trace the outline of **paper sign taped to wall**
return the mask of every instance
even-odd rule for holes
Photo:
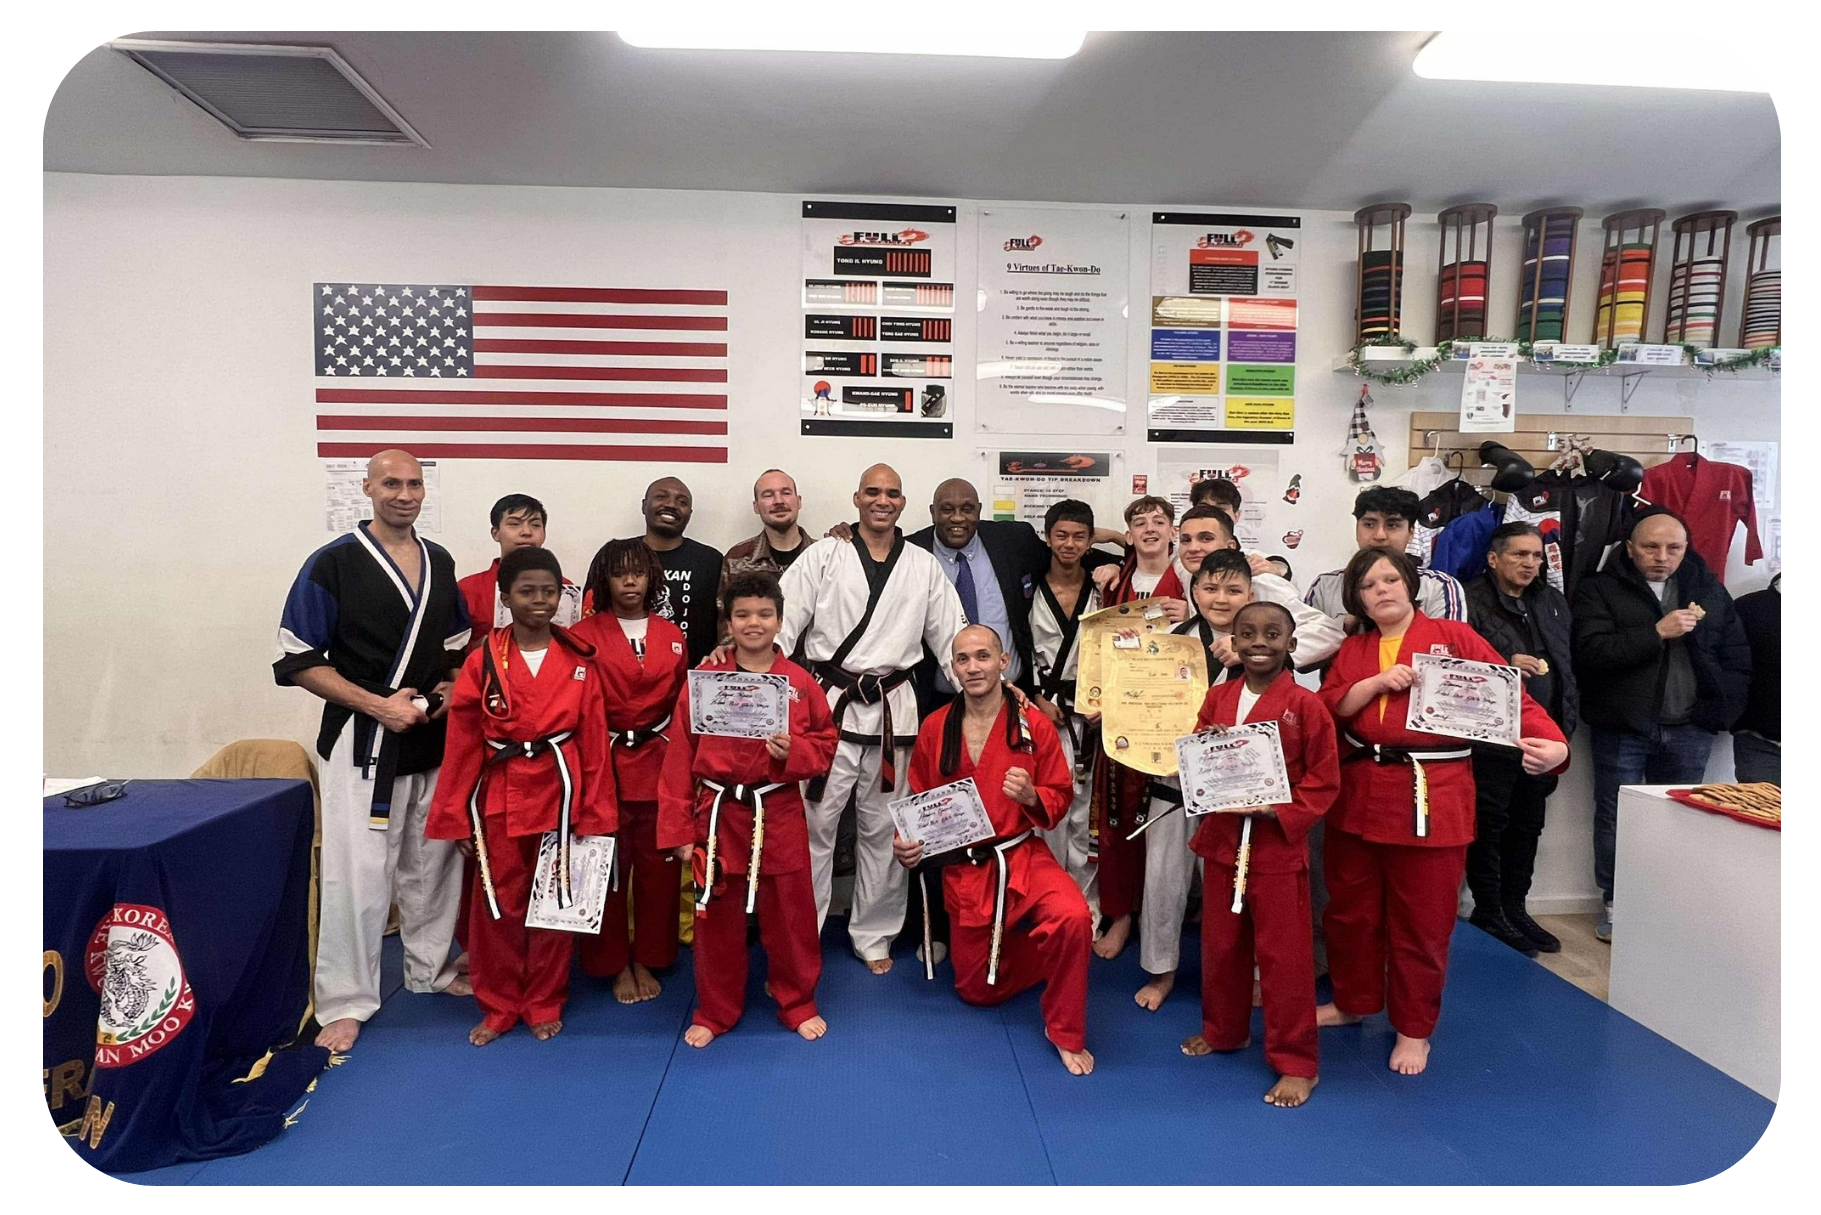
[[[373,519],[372,501],[361,491],[368,461],[354,458],[323,459],[325,473],[326,531],[339,535],[353,530],[359,521]],[[420,460],[424,475],[425,497],[416,525],[418,531],[426,533],[441,533],[441,501],[440,466],[436,460]]]

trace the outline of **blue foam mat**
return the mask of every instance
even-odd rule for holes
[[[1322,1031],[1321,1082],[1307,1106],[1282,1111],[1261,1102],[1274,1077],[1263,1061],[1259,1017],[1247,1051],[1189,1059],[1176,1048],[1199,1028],[1197,941],[1187,936],[1176,990],[1155,1014],[1131,1001],[1143,978],[1135,950],[1090,965],[1089,1043],[1097,1069],[1086,1079],[1068,1075],[1042,1032],[1037,990],[990,1010],[961,1004],[947,963],[930,984],[907,949],[888,976],[873,977],[852,956],[840,920],[829,922],[818,1001],[830,1035],[812,1044],[783,1029],[763,991],[764,955],[755,949],[745,1020],[702,1051],[681,1044],[694,994],[686,949],[658,1001],[626,1007],[612,1001],[607,982],[575,975],[563,1035],[539,1044],[522,1029],[479,1051],[464,1040],[476,1016],[471,1001],[398,992],[387,999],[349,1062],[326,1073],[297,1125],[267,1147],[244,1156],[126,1176],[139,1184],[487,1182],[976,1184],[1493,1183],[1682,1183],[1717,1174],[1747,1154],[1767,1126],[1774,1104],[1464,923],[1458,927],[1434,1058],[1423,1076],[1399,1077],[1385,1067],[1393,1034],[1381,1013],[1359,1026]],[[586,1108],[586,1120],[551,1113]],[[850,1129],[868,1128],[863,1150]]]

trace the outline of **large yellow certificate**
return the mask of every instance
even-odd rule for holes
[[[1113,635],[1122,629],[1135,629],[1144,634],[1167,630],[1172,626],[1156,597],[1145,597],[1085,615],[1078,622],[1076,710],[1088,714],[1102,712],[1105,672],[1101,639]]]
[[[1206,653],[1200,637],[1153,632],[1129,640],[1113,635],[1102,640],[1106,685],[1102,708],[1102,738],[1104,753],[1128,767],[1153,775],[1174,775],[1177,771],[1176,741],[1192,732],[1208,688]]]

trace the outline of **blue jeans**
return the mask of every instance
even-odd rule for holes
[[[1595,879],[1608,903],[1613,899],[1619,787],[1623,785],[1647,784],[1692,785],[1702,782],[1715,733],[1691,725],[1657,726],[1650,735],[1593,728],[1592,733],[1595,805],[1593,835]]]
[[[1735,777],[1740,783],[1767,782],[1780,786],[1780,746],[1754,734],[1734,733]]]

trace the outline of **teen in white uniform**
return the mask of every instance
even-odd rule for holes
[[[905,505],[900,478],[886,465],[868,468],[853,499],[860,516],[851,541],[825,537],[796,559],[780,580],[786,606],[778,643],[787,655],[801,642],[807,666],[827,690],[842,736],[826,780],[810,782],[804,793],[819,926],[826,917],[832,892],[832,861],[839,818],[851,792],[856,802],[855,885],[849,932],[854,952],[877,974],[890,970],[889,947],[904,924],[908,873],[894,861],[888,803],[908,795],[909,756],[920,725],[910,675],[926,644],[948,673],[953,638],[966,623],[958,596],[931,553],[908,544],[895,525]]]

